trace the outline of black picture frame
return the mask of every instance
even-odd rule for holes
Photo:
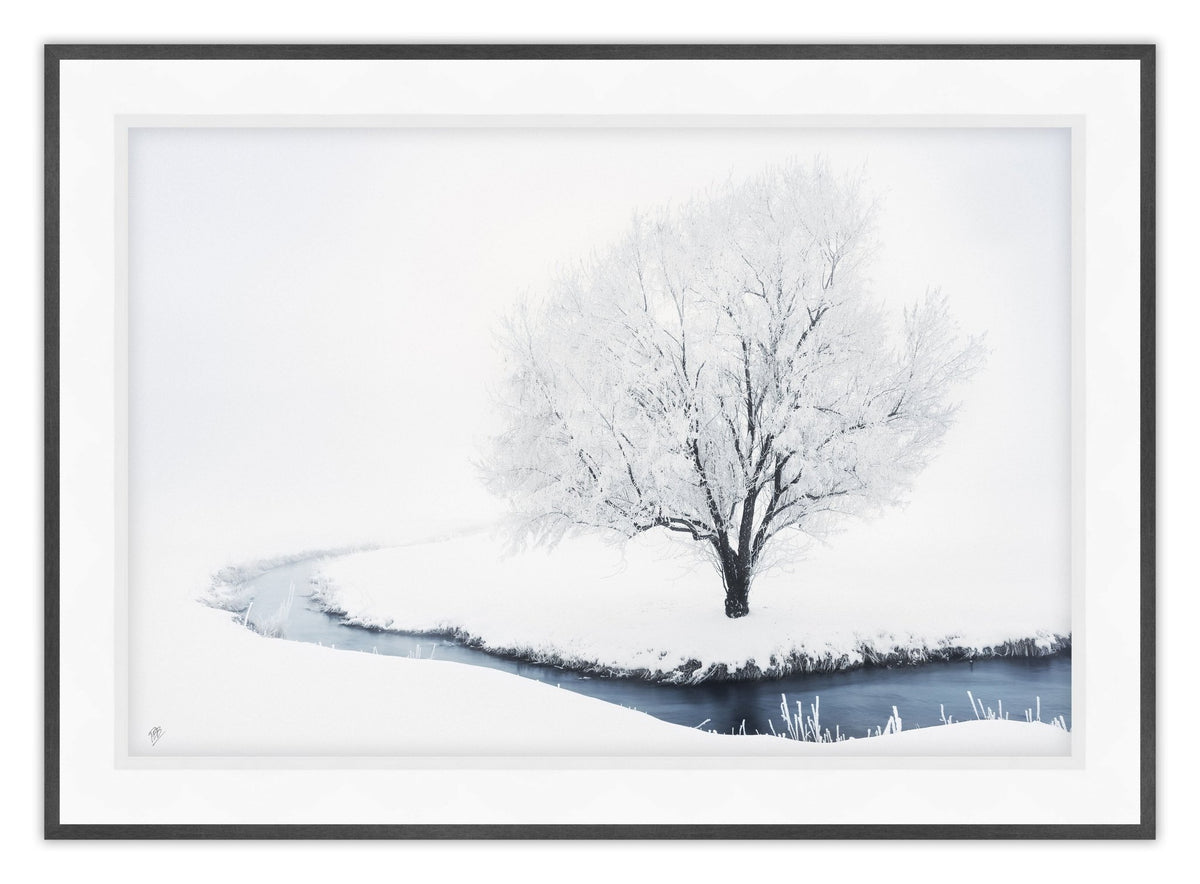
[[[1156,672],[1155,435],[1156,147],[1156,47],[1148,44],[577,44],[292,44],[52,44],[44,46],[44,623],[44,838],[58,839],[850,839],[1153,839],[1156,831]],[[63,61],[104,59],[239,60],[363,60],[671,59],[752,60],[1133,60],[1140,64],[1140,368],[1140,702],[1140,819],[1136,824],[1054,825],[831,824],[827,825],[490,825],[456,824],[381,825],[65,824],[60,819],[60,543],[59,526],[60,390],[60,254],[60,66]]]

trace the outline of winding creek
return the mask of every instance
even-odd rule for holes
[[[898,708],[905,729],[940,725],[942,712],[957,721],[974,718],[967,692],[994,710],[1001,706],[1012,719],[1020,719],[1040,701],[1042,722],[1061,716],[1071,726],[1071,661],[1069,653],[1037,658],[1020,657],[983,659],[972,662],[938,662],[899,668],[866,667],[837,673],[803,674],[762,681],[707,682],[696,685],[668,685],[627,678],[588,676],[560,668],[501,657],[448,638],[367,629],[343,624],[340,618],[316,609],[307,597],[316,562],[307,560],[267,571],[244,584],[252,603],[247,620],[260,629],[276,620],[294,588],[294,599],[280,625],[282,639],[323,644],[341,650],[433,659],[489,667],[635,709],[672,723],[730,733],[745,727],[746,733],[770,732],[770,722],[781,729],[780,698],[785,693],[794,712],[796,700],[803,700],[806,714],[814,697],[820,696],[820,726],[852,736],[863,736],[886,723],[894,704]]]

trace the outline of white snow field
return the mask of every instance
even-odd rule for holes
[[[477,666],[353,652],[260,636],[240,626],[231,614],[194,605],[174,612],[187,618],[188,626],[173,632],[171,652],[163,655],[154,677],[171,682],[174,690],[158,693],[154,721],[164,728],[156,747],[136,738],[143,722],[133,719],[132,751],[137,755],[250,756],[582,756],[877,755],[948,756],[961,755],[1032,756],[1069,754],[1071,734],[1047,724],[997,720],[967,722],[833,744],[804,743],[776,737],[719,735],[663,722],[651,716],[541,683]]]
[[[621,549],[592,538],[570,538],[553,550],[530,550],[510,555],[497,536],[481,531],[442,541],[356,553],[322,561],[316,578],[321,604],[360,625],[405,631],[453,632],[485,648],[530,659],[598,671],[629,672],[659,680],[694,681],[744,670],[751,674],[851,667],[872,656],[918,660],[959,648],[981,653],[1043,653],[1068,640],[1071,625],[1064,595],[1020,584],[997,588],[985,578],[977,586],[932,574],[926,583],[892,582],[869,568],[857,573],[845,556],[802,559],[792,571],[777,569],[761,575],[751,588],[749,617],[732,620],[724,616],[722,583],[714,569],[696,556],[695,544],[661,533],[640,536]]]

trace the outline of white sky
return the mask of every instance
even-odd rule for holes
[[[543,288],[557,266],[621,235],[635,210],[685,198],[718,179],[754,173],[769,162],[824,153],[836,168],[867,164],[870,181],[886,196],[879,232],[883,248],[874,270],[877,293],[898,309],[933,285],[943,287],[964,330],[987,333],[990,362],[960,394],[965,405],[936,462],[918,479],[910,507],[839,536],[816,556],[822,569],[906,582],[981,574],[995,591],[1014,585],[1068,599],[1070,144],[1067,130],[537,129],[157,129],[130,132],[130,511],[134,574],[139,553],[203,545],[217,563],[346,542],[401,539],[458,521],[476,521],[502,508],[480,489],[471,462],[487,429],[495,322],[522,292]]]

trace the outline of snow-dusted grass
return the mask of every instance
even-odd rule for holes
[[[820,715],[820,697],[816,696],[805,712],[803,700],[795,700],[794,712],[786,694],[782,694],[780,706],[782,725],[777,731],[773,719],[768,720],[772,736],[810,743],[835,743],[853,739],[851,735],[844,733],[836,724],[833,730],[822,727]],[[903,719],[897,707],[893,705],[886,723],[867,733],[865,737],[874,738],[901,733],[903,729]],[[1003,712],[1003,705],[999,704],[999,712],[985,705],[968,691],[976,721],[1008,721],[1010,717]],[[1025,709],[1023,719],[1026,723],[1042,724],[1039,696],[1035,707]],[[1064,716],[1058,716],[1051,720],[1051,725],[1065,732],[1069,731]],[[955,725],[953,716],[946,717],[943,703],[940,721],[943,726]],[[746,731],[744,722],[738,732],[744,735]]]
[[[274,556],[243,564],[224,566],[212,576],[210,584],[200,598],[203,603],[222,610],[244,613],[251,601],[247,596],[246,583],[272,569],[308,560],[347,555],[352,553],[372,550],[378,548],[374,543],[325,549],[309,549],[298,552]]]
[[[721,581],[708,565],[696,561],[688,542],[650,533],[619,550],[589,538],[571,539],[552,551],[532,550],[509,556],[499,540],[483,532],[439,542],[364,552],[323,560],[315,579],[318,602],[354,623],[372,628],[451,634],[491,651],[595,672],[628,674],[664,681],[757,677],[798,671],[846,669],[866,663],[892,664],[996,655],[1041,655],[1069,647],[1069,629],[1057,597],[1049,600],[1023,587],[984,592],[934,579],[923,586],[894,587],[885,578],[833,572],[818,559],[790,571],[767,572],[756,581],[750,596],[750,616],[732,621],[723,615]]]

